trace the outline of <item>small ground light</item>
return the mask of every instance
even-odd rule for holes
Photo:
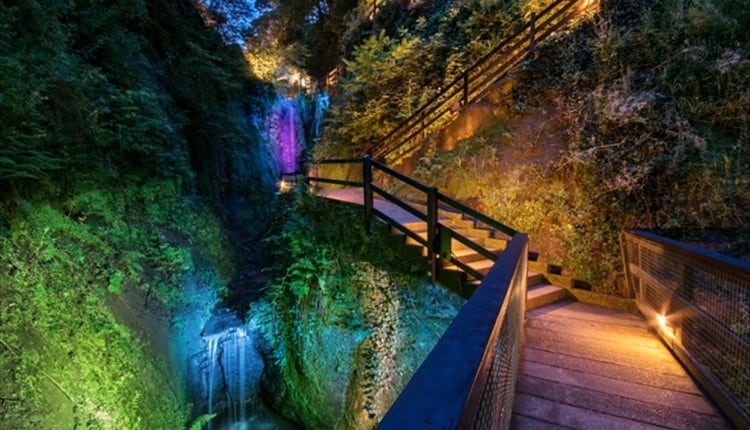
[[[673,338],[675,337],[675,329],[668,324],[668,320],[666,316],[661,314],[657,314],[656,317],[657,322],[665,334],[670,337]]]
[[[285,179],[281,179],[278,183],[278,189],[280,193],[285,193],[291,191],[294,187],[294,183]]]
[[[282,174],[281,178],[277,184],[279,194],[280,193],[285,193],[293,190],[299,181],[300,177],[299,173],[293,173],[291,174]]]
[[[667,320],[665,316],[658,313],[656,317],[657,321],[662,328],[666,328],[667,326]]]

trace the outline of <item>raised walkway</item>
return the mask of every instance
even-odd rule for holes
[[[523,351],[513,413],[512,429],[553,429],[677,429],[681,430],[730,429],[734,427],[696,385],[680,364],[651,330],[641,315],[566,300],[562,300],[527,312],[524,333]],[[348,188],[336,190],[323,190],[318,193],[320,197],[363,205],[362,189]],[[415,221],[416,217],[395,205],[375,198],[373,205],[395,220],[404,223]]]
[[[513,429],[680,429],[733,429],[731,425],[717,408],[700,390],[667,348],[650,330],[644,318],[638,315],[571,301],[562,301],[527,312],[523,353],[514,409]]]

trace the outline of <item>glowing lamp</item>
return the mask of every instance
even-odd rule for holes
[[[656,319],[660,327],[665,328],[667,328],[667,320],[665,316],[660,314],[657,314]]]
[[[666,316],[661,314],[656,314],[656,320],[662,332],[667,336],[671,338],[675,338],[676,334],[675,333],[675,328],[669,325],[669,322]]]
[[[281,179],[278,183],[278,188],[279,192],[284,193],[286,193],[290,191],[294,188],[295,184],[294,182],[286,179]]]

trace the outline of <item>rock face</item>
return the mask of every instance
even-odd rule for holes
[[[268,403],[282,414],[310,429],[366,429],[375,427],[462,306],[464,300],[440,288],[427,284],[407,288],[401,280],[367,263],[354,263],[356,273],[347,289],[351,294],[340,291],[319,297],[319,304],[311,307],[298,307],[289,313],[297,315],[292,321],[271,308],[263,319],[273,321],[263,333],[268,343],[268,366],[262,381],[262,392]],[[337,315],[335,309],[346,309]]]

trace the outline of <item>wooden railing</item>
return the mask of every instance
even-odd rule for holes
[[[417,149],[422,138],[427,134],[458,114],[462,107],[479,100],[485,96],[493,84],[500,80],[516,65],[528,56],[534,49],[537,43],[543,42],[580,13],[581,8],[573,9],[573,5],[586,6],[591,0],[556,0],[540,12],[535,14],[512,35],[504,40],[495,48],[468,68],[431,99],[382,139],[365,149],[374,159],[383,160],[408,155]]]
[[[392,169],[368,156],[361,159],[341,159],[317,161],[321,165],[361,165],[362,169],[361,180],[307,176],[307,182],[312,183],[362,187],[364,192],[364,221],[366,229],[370,233],[374,217],[378,217],[403,233],[427,249],[433,280],[436,276],[441,259],[450,262],[477,279],[482,279],[484,275],[453,255],[452,244],[454,240],[466,246],[485,258],[495,261],[500,255],[441,222],[438,215],[438,209],[455,212],[465,217],[511,237],[517,234],[515,230],[439,192],[437,188],[425,185]],[[376,196],[401,208],[420,220],[427,223],[427,236],[425,237],[376,208],[373,203]],[[424,204],[415,204],[387,190],[373,179],[376,174],[382,174],[387,182],[399,181],[422,195],[416,199]]]
[[[750,263],[643,231],[631,231],[623,234],[622,245],[628,285],[634,291],[638,308],[654,327],[656,331],[693,376],[724,411],[738,428],[750,428]]]
[[[398,429],[456,428],[465,429],[509,429],[522,348],[521,344],[527,288],[528,237],[440,193],[437,188],[424,185],[366,156],[361,159],[324,160],[317,163],[323,165],[361,166],[361,180],[307,176],[308,183],[363,187],[364,222],[368,232],[372,227],[373,218],[377,216],[427,248],[432,262],[433,281],[437,268],[437,258],[447,259],[482,281],[377,427],[384,430]],[[455,211],[511,236],[511,240],[499,256],[441,223],[438,217],[438,209]],[[375,207],[375,195],[390,202],[428,224],[428,235],[424,238]],[[493,265],[485,277],[451,256],[451,239],[455,239],[493,261]],[[416,205],[386,190],[372,179],[376,174],[384,174],[388,179],[399,181],[423,193],[426,205]]]

